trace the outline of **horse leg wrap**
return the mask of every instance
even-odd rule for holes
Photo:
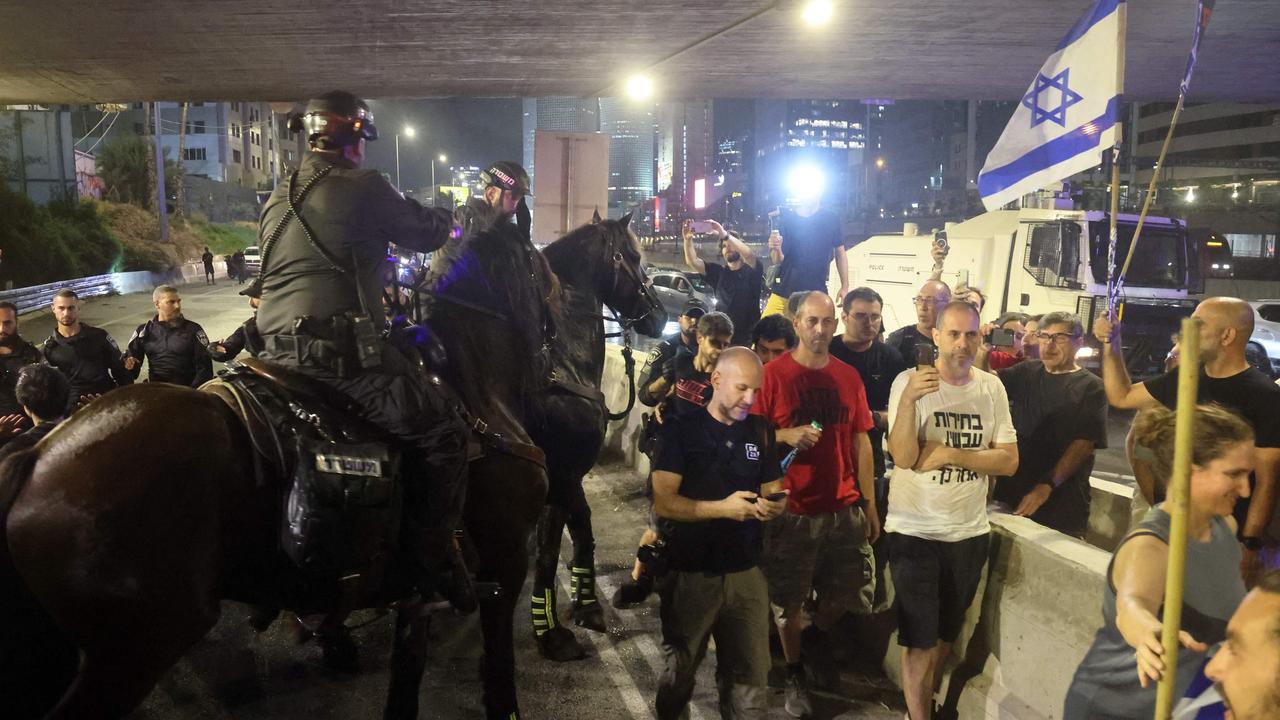
[[[539,651],[543,656],[554,661],[561,662],[580,659],[586,656],[585,651],[571,630],[560,624],[557,608],[556,594],[553,588],[535,587],[531,596],[531,610],[534,632]]]
[[[576,565],[570,567],[570,580],[571,614],[577,626],[604,633],[606,629],[602,610],[595,592],[595,572],[593,566],[583,567]]]

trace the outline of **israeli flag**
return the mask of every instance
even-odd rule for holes
[[[1101,151],[1116,144],[1123,80],[1125,0],[1097,0],[1069,31],[1035,77],[978,175],[978,189],[987,210],[994,210],[1023,196],[1101,163]]]

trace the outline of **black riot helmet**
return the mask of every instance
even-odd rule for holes
[[[354,145],[361,139],[372,141],[379,138],[373,115],[365,101],[346,91],[331,91],[309,101],[303,113],[290,118],[289,129],[293,132],[304,132],[310,145],[321,150],[337,150],[343,147]]]
[[[517,197],[521,197],[529,193],[530,179],[524,168],[520,165],[512,161],[497,161],[479,175],[482,183],[485,187],[491,186],[510,191]]]

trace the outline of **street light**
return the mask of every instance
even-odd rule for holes
[[[650,78],[642,74],[637,74],[628,79],[626,86],[627,93],[633,100],[641,100],[648,99],[653,94],[653,84]]]
[[[829,0],[812,0],[805,5],[802,11],[801,16],[802,20],[807,24],[814,27],[818,27],[826,24],[832,17],[834,12],[833,3]]]
[[[415,136],[415,129],[411,126],[405,125],[401,132],[396,134],[395,139],[396,169],[396,188],[402,190],[400,170],[400,160],[399,143],[400,135],[402,134],[411,139]]]
[[[431,165],[432,171],[432,195],[431,204],[434,208],[436,204],[437,189],[436,191],[436,163],[437,159],[442,164],[448,161],[445,154],[441,153],[437,157],[432,159]]]

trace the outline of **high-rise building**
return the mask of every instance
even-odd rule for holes
[[[653,104],[636,102],[623,98],[600,98],[600,131],[610,136],[609,161],[609,204],[611,217],[630,211],[654,196],[655,136],[655,109]]]
[[[710,202],[708,194],[713,182],[712,178],[716,151],[714,135],[714,113],[711,99],[660,103],[657,108],[658,143],[656,191],[664,194],[677,213],[697,209],[696,190],[701,179],[703,207]]]
[[[840,213],[847,211],[851,152],[862,151],[866,142],[864,106],[857,101],[841,100],[763,100],[756,103],[756,165],[754,183],[756,212],[762,214],[775,206],[785,204],[792,198],[795,189],[788,183],[796,167],[814,166],[824,177],[824,204]]]
[[[522,163],[529,175],[531,184],[535,183],[534,150],[536,130],[546,130],[576,132],[596,132],[600,131],[599,101],[593,98],[567,97],[523,98],[522,129],[523,146]]]

